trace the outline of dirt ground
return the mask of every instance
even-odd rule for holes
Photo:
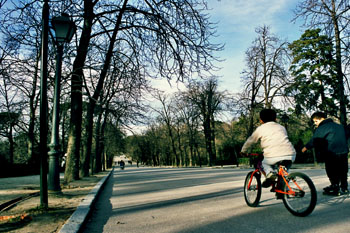
[[[79,180],[72,182],[68,185],[63,185],[63,179],[61,179],[61,185],[62,193],[58,195],[50,194],[49,192],[48,201],[48,209],[43,211],[40,207],[40,195],[23,200],[11,208],[7,210],[0,211],[0,232],[29,233],[34,233],[43,232],[47,233],[52,232],[59,232],[59,231],[65,222],[72,214],[84,198],[104,176],[105,176],[111,171],[105,171],[92,176],[83,178]],[[38,193],[40,190],[40,176],[24,176],[26,177],[4,178],[0,178],[0,205],[6,202],[27,194]]]

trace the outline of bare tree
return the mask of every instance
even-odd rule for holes
[[[9,161],[12,166],[14,159],[14,150],[15,146],[14,137],[14,128],[18,123],[21,111],[20,107],[21,105],[21,101],[18,95],[18,91],[10,82],[9,76],[8,76],[2,72],[1,82],[0,87],[0,136],[8,138],[10,150],[9,151]]]
[[[82,163],[81,176],[88,176],[89,174],[90,159],[92,139],[93,135],[93,119],[95,106],[97,101],[100,96],[103,89],[104,82],[106,78],[110,65],[113,56],[113,52],[117,37],[117,34],[120,28],[122,17],[125,11],[127,4],[128,0],[124,0],[116,21],[110,40],[108,50],[106,54],[105,59],[101,73],[93,95],[91,96],[90,101],[88,108],[86,126],[87,139],[86,146],[87,146],[85,152],[82,157]]]
[[[247,108],[249,113],[249,125],[247,133],[250,135],[253,132],[255,111],[259,107],[272,108],[273,104],[277,97],[283,96],[283,90],[289,82],[288,80],[289,76],[287,66],[289,63],[287,49],[287,43],[282,41],[276,36],[271,33],[268,26],[263,26],[256,29],[257,37],[253,42],[252,46],[246,51],[246,68],[243,72],[242,81],[245,87],[243,96],[248,104]]]
[[[1,9],[1,25],[2,45],[1,50],[5,51],[7,47],[12,49],[12,53],[8,53],[2,58],[6,59],[8,66],[8,73],[10,84],[17,90],[18,94],[22,96],[22,107],[21,112],[22,116],[20,127],[27,135],[27,159],[29,159],[32,166],[38,165],[38,153],[34,153],[34,149],[37,142],[35,134],[36,130],[36,115],[35,115],[38,104],[38,99],[39,95],[38,90],[40,52],[40,12],[36,10],[37,8],[35,3],[29,4],[25,7],[17,2],[12,4],[11,3],[12,8]]]
[[[245,85],[245,89],[243,93],[244,97],[242,95],[242,98],[247,100],[249,106],[245,106],[248,111],[248,127],[247,132],[248,136],[252,134],[254,129],[254,122],[255,110],[261,102],[260,103],[257,101],[262,101],[262,99],[259,100],[259,95],[261,87],[263,83],[263,79],[261,79],[261,69],[260,65],[258,47],[250,47],[246,52],[246,64],[247,68],[242,72],[242,78]]]
[[[139,102],[143,92],[143,88],[147,86],[142,79],[138,79],[134,78],[135,72],[130,70],[127,73],[125,69],[124,72],[111,72],[107,79],[96,109],[95,110],[95,115],[97,115],[95,134],[95,142],[96,146],[95,153],[95,165],[94,163],[95,172],[100,172],[102,167],[101,161],[104,150],[104,145],[106,141],[104,136],[105,128],[107,125],[112,125],[117,128],[120,128],[137,120],[141,116],[144,110]],[[113,69],[118,69],[120,60],[113,60]]]
[[[130,2],[126,1],[106,4],[102,1],[92,1],[84,0],[84,22],[76,58],[73,65],[72,86],[72,94],[71,125],[69,135],[67,167],[66,172],[67,180],[78,178],[76,170],[69,167],[78,167],[81,126],[82,102],[83,71],[88,48],[91,39],[109,31],[118,32],[118,46],[133,52],[139,58],[136,65],[144,70],[145,74],[151,77],[157,75],[171,79],[188,79],[193,72],[203,72],[211,69],[214,58],[212,52],[222,48],[210,43],[208,39],[212,36],[213,30],[207,16],[200,12],[205,8],[204,2],[198,0],[186,1],[188,0],[179,1],[169,0],[156,3],[148,0]],[[120,26],[116,27],[115,18],[123,19]],[[106,59],[105,68],[110,67]],[[94,102],[100,95],[95,95]],[[111,42],[111,48],[116,49]],[[98,13],[94,13],[99,6]],[[101,72],[106,72],[104,67]]]
[[[95,29],[98,25],[106,31],[114,31],[110,41],[114,42],[118,32],[118,45],[122,48],[126,48],[130,47],[130,51],[135,52],[131,56],[138,56],[137,66],[142,67],[149,77],[158,74],[169,79],[175,78],[182,79],[190,77],[191,73],[208,70],[212,68],[211,62],[214,58],[210,53],[221,48],[211,44],[208,40],[212,34],[211,25],[208,21],[208,17],[201,13],[200,7],[205,7],[202,1],[169,1],[171,0],[157,3],[149,1],[139,1],[130,3],[127,1],[110,5],[107,13],[102,11],[98,14],[95,14],[96,24],[94,24]],[[91,100],[94,101],[100,96],[97,93],[103,83],[103,77],[109,66],[108,60],[114,47],[114,43],[110,43],[109,52],[107,53],[105,62],[101,74],[99,84],[95,90],[95,94]],[[109,19],[114,17],[104,17],[108,14],[111,16],[116,15],[118,19],[116,24]],[[146,64],[157,69],[152,69],[146,70]],[[121,53],[117,47],[117,52]]]
[[[159,115],[159,119],[164,122],[165,126],[166,127],[168,136],[170,140],[172,152],[175,159],[176,166],[180,166],[180,164],[182,164],[181,158],[176,148],[176,142],[175,127],[174,129],[175,123],[175,118],[174,109],[172,106],[173,104],[166,94],[163,95],[162,93],[158,92],[155,97],[161,104],[161,106],[159,110],[155,109],[155,110]]]
[[[198,153],[196,158],[196,153],[195,147],[198,146],[198,133],[200,117],[200,113],[194,104],[186,97],[186,93],[181,92],[176,95],[176,110],[180,118],[184,125],[185,132],[184,132],[187,136],[189,152],[188,156],[188,165],[191,166],[195,164],[194,161],[197,161],[201,166],[201,159]],[[186,149],[185,151],[186,155],[187,153]]]
[[[209,166],[215,165],[216,161],[215,136],[215,116],[222,110],[221,106],[224,97],[224,93],[218,90],[218,82],[216,77],[211,77],[203,83],[197,82],[191,83],[189,86],[187,95],[191,102],[193,102],[196,107],[200,113],[203,128],[205,139],[206,149],[208,154]]]
[[[58,15],[64,12],[70,14],[78,27],[76,36],[69,47],[67,55],[71,56],[72,64],[71,74],[69,75],[71,100],[70,119],[70,126],[68,132],[67,155],[65,175],[65,181],[68,182],[79,178],[79,165],[81,157],[84,164],[90,164],[85,156],[81,156],[82,128],[83,100],[85,93],[92,93],[89,97],[91,102],[90,115],[94,112],[93,107],[99,100],[106,79],[112,76],[112,72],[123,74],[125,70],[117,70],[111,67],[111,61],[124,57],[120,61],[129,61],[127,68],[133,67],[135,79],[145,80],[150,77],[160,77],[168,79],[183,80],[191,78],[192,74],[205,72],[213,68],[212,62],[217,59],[213,56],[214,52],[222,48],[209,42],[214,32],[214,25],[210,23],[208,15],[202,12],[207,11],[205,0],[168,0],[159,2],[147,0],[127,1],[84,0],[83,2],[74,0],[50,2],[50,16]],[[39,48],[39,40],[31,40],[22,32],[30,32],[40,38],[40,1],[24,1],[15,3],[12,17],[32,13],[25,24],[26,28],[17,27],[16,39],[25,47]],[[93,57],[94,67],[89,67],[88,57]],[[36,55],[31,57],[39,58],[34,48],[31,53]],[[36,97],[38,93],[36,89],[31,94]],[[71,70],[65,70],[65,77]],[[9,23],[7,28],[15,28]],[[88,169],[85,165],[84,172]],[[68,87],[65,82],[64,88]],[[74,50],[70,49],[74,45]]]

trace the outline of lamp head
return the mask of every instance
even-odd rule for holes
[[[56,41],[57,43],[61,43],[70,42],[75,32],[76,28],[76,27],[74,23],[70,18],[68,14],[64,13],[63,12],[61,16],[57,16],[52,18],[52,24],[53,28],[55,31],[55,35]]]

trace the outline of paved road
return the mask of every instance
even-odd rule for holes
[[[318,191],[318,203],[313,213],[307,217],[295,217],[288,212],[280,200],[275,200],[274,195],[268,189],[264,189],[259,207],[253,208],[246,206],[243,195],[243,181],[249,169],[240,169],[234,168],[220,169],[198,168],[146,168],[126,167],[124,171],[116,169],[106,184],[98,199],[92,214],[85,227],[83,232],[117,232],[140,233],[151,232],[155,233],[162,232],[253,232],[318,232],[324,233],[350,232],[350,196],[335,197],[323,196],[321,192],[323,187],[328,186],[328,180],[323,169],[295,170],[304,172],[310,176],[314,182]]]

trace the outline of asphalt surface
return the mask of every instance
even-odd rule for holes
[[[286,209],[281,201],[277,199],[265,188],[258,208],[249,208],[244,201],[243,192],[243,183],[245,176],[251,169],[191,168],[146,168],[127,167],[122,171],[116,168],[106,183],[95,203],[91,208],[91,212],[85,223],[79,231],[84,232],[143,232],[262,232],[330,232],[334,233],[341,232],[349,232],[350,226],[350,196],[331,197],[322,195],[322,188],[330,184],[323,168],[316,169],[295,166],[291,171],[302,171],[312,178],[318,192],[318,203],[313,213],[305,218],[292,216]]]
[[[101,179],[86,197],[69,219],[63,226],[59,232],[67,232],[71,233],[78,232],[88,232],[85,227],[89,224],[91,212],[96,210],[95,205],[97,201],[107,182],[113,180],[108,178],[115,176],[120,176],[121,172],[118,167],[108,173],[108,175]],[[181,183],[175,182],[177,186],[175,188],[181,187],[179,195],[183,197],[177,198],[170,202],[170,207],[171,206],[184,201],[187,202],[198,201],[208,198],[212,198],[212,197],[221,199],[222,197],[226,197],[230,195],[237,195],[234,193],[240,193],[238,194],[241,198],[242,196],[240,192],[242,192],[241,187],[235,191],[226,189],[227,183],[219,184],[219,190],[215,186],[216,193],[204,193],[200,194],[203,190],[200,189],[200,186],[193,188],[193,180],[187,177],[188,183]],[[341,204],[346,201],[349,201],[350,197],[344,197],[340,198],[330,198],[321,200],[321,203],[327,203],[325,204],[335,205],[335,207],[341,207],[343,205],[337,206],[337,204]],[[143,204],[145,209],[146,207],[152,205],[152,199],[147,199],[147,193],[153,191],[154,191],[155,187],[151,185],[147,185],[147,183],[152,181],[145,180],[142,182],[146,188],[148,186],[147,190],[140,191],[140,194],[146,194],[146,200],[143,201],[147,202]],[[320,170],[324,172],[324,167],[322,164],[316,169],[313,164],[309,165],[300,165],[294,164],[293,167],[297,169],[306,169],[311,171],[315,170]],[[127,166],[125,171],[121,171],[125,173],[126,177],[123,178],[125,182],[129,182],[127,176],[128,172],[132,172],[129,170],[142,171],[139,169],[152,169],[150,168],[142,168],[138,169],[135,165],[134,167]],[[212,220],[203,222],[203,228],[199,231],[204,232],[211,232],[207,230],[213,230],[211,224],[208,223]],[[219,167],[215,168],[206,168],[201,170],[210,170],[210,169],[219,171],[222,170],[231,171],[229,176],[233,175],[232,174],[232,166],[228,166],[223,169]],[[194,215],[198,214],[198,210],[197,206],[190,206],[190,210],[186,206],[186,211],[191,213]],[[270,203],[273,198],[267,196],[267,201],[263,201],[262,206],[267,205],[277,205],[273,201]],[[339,217],[339,221],[346,221],[350,224],[350,214],[345,213],[347,215]],[[194,197],[188,198],[183,192],[189,192],[193,194],[199,194]],[[123,221],[117,221],[116,224],[118,224],[120,228],[126,227]],[[214,205],[220,205],[225,207],[225,203],[220,202],[220,200],[215,200],[216,204]],[[326,181],[322,183],[323,186],[328,185],[326,177],[324,174],[322,179]],[[163,202],[159,202],[159,205],[169,205],[169,203],[165,199]],[[176,180],[177,176],[173,174],[170,174],[170,180]],[[200,179],[200,182],[204,182],[207,186],[208,178],[203,178],[205,179]],[[221,224],[229,226],[232,225],[223,221]],[[239,186],[242,186],[242,179],[239,179]],[[345,231],[345,228],[343,232],[347,232],[350,227],[349,225]],[[209,182],[215,183],[217,182],[209,179]],[[125,211],[126,206],[123,207],[121,212]],[[233,170],[240,171],[241,169],[233,168]],[[243,169],[243,170],[244,175],[248,171]],[[156,175],[155,179],[162,179]],[[192,170],[187,168],[186,168],[180,170]],[[200,185],[199,180],[194,181]],[[204,212],[208,212],[208,209],[204,209]],[[101,216],[101,218],[107,218],[107,216]],[[343,231],[333,231],[333,233],[337,232],[341,232]],[[123,190],[122,192],[128,192],[127,190]],[[261,213],[263,218],[265,213]],[[198,221],[203,221],[203,219],[198,219]],[[233,232],[229,230],[224,232]],[[242,203],[242,199],[238,202]],[[109,220],[105,219],[105,223]],[[140,232],[144,232],[142,228]],[[318,181],[319,177],[315,179]],[[321,186],[317,188],[322,189]],[[244,209],[246,206],[244,202]],[[169,188],[169,190],[175,187]],[[169,196],[169,193],[165,194]],[[259,230],[254,232],[260,232]],[[129,191],[133,192],[132,189]],[[312,232],[317,232],[315,231],[309,231]],[[178,167],[175,171],[178,170]],[[169,176],[166,177],[169,179]],[[274,232],[273,230],[270,232]]]

